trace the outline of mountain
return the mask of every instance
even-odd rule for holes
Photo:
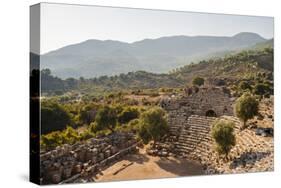
[[[132,43],[128,43],[110,40],[103,41],[99,40],[89,40],[76,44],[70,45],[48,53],[41,56],[41,68],[50,68],[53,74],[62,78],[74,77],[77,78],[81,76],[86,78],[95,77],[106,75],[110,76],[133,71],[141,70],[156,73],[165,73],[177,67],[188,64],[188,62],[204,58],[214,53],[219,54],[223,52],[243,49],[260,43],[268,41],[255,33],[240,33],[231,37],[199,36],[177,36],[163,37],[156,39],[146,39]]]
[[[274,46],[274,39],[271,39],[266,41],[258,43],[251,47],[251,49],[260,50],[264,49],[265,48],[273,48]]]
[[[82,92],[98,95],[106,92],[130,90],[154,89],[165,88],[182,88],[191,82],[194,77],[199,76],[204,78],[207,80],[222,81],[229,84],[237,85],[238,81],[245,80],[261,79],[262,75],[266,75],[268,80],[272,80],[273,70],[273,48],[266,48],[262,50],[240,51],[239,53],[228,55],[223,58],[218,58],[200,61],[199,63],[187,65],[176,69],[167,74],[163,73],[161,74],[151,73],[143,71],[128,72],[127,74],[123,74],[112,76],[102,76],[97,78],[83,79],[77,79],[69,78],[65,80],[55,77],[48,70],[41,70],[41,80],[42,84],[41,91],[47,93],[55,93],[59,91],[63,92],[75,90]]]

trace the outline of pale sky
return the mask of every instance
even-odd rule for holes
[[[126,42],[133,42],[149,38],[157,38],[165,36],[183,35],[192,36],[204,35],[217,36],[232,36],[240,32],[253,32],[258,34],[267,39],[273,38],[274,34],[274,21],[272,17],[244,16],[217,14],[213,14],[186,12],[169,11],[119,8],[98,7],[90,6],[54,4],[42,3],[41,6],[41,54],[72,44],[78,43],[89,39],[110,40],[116,40]]]

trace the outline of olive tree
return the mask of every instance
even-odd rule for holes
[[[212,137],[215,141],[216,145],[216,149],[219,154],[224,154],[227,159],[227,157],[232,147],[235,146],[236,142],[234,131],[234,123],[230,121],[222,120],[218,120],[220,121],[217,121],[213,124],[211,132]]]
[[[242,127],[243,129],[246,128],[246,122],[250,119],[254,117],[254,116],[258,114],[258,110],[259,104],[255,97],[247,93],[238,98],[235,104],[235,112],[237,117],[243,122],[243,126]]]
[[[104,106],[106,107],[101,107],[98,111],[95,119],[96,129],[97,130],[104,130],[108,129],[112,132],[114,132],[114,130],[117,124],[117,114],[115,108],[110,107],[108,106]]]
[[[168,129],[167,118],[166,120],[165,112],[164,110],[158,107],[154,107],[143,113],[142,114],[140,118],[139,125],[139,135],[142,139],[144,143],[148,143],[151,139],[154,143],[157,141],[167,133]]]

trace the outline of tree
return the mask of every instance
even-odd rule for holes
[[[114,128],[116,127],[117,123],[117,114],[115,109],[111,107],[107,106],[103,107],[101,107],[98,111],[95,119],[96,123],[96,130],[103,130],[108,129],[112,132],[114,132]]]
[[[139,113],[137,108],[128,107],[124,109],[123,110],[118,116],[118,121],[123,124],[127,123],[134,119],[138,118],[139,114]]]
[[[224,154],[227,159],[227,157],[232,147],[235,146],[236,142],[234,131],[234,123],[230,121],[222,120],[218,120],[220,121],[216,121],[213,126],[211,132],[212,138],[215,140],[216,144],[216,149],[219,154]]]
[[[94,103],[90,103],[84,106],[80,109],[78,119],[79,119],[79,123],[84,124],[89,124],[93,121],[95,120],[95,115],[96,117],[97,110],[100,106],[98,104]]]
[[[70,115],[65,109],[65,108],[56,102],[54,101],[42,101],[41,104],[41,130],[42,134],[51,133],[49,132],[55,131],[62,130],[66,128],[68,124],[72,124],[71,116]]]
[[[195,85],[200,86],[204,84],[204,78],[199,77],[195,77],[192,81],[192,84]]]
[[[250,84],[248,83],[250,82],[243,81],[239,83],[239,88],[242,90],[251,90],[252,88]]]
[[[239,118],[243,121],[243,127],[241,128],[246,128],[246,122],[250,119],[254,117],[254,116],[258,114],[258,108],[259,104],[255,97],[251,96],[251,95],[247,93],[238,98],[236,102],[235,107],[236,116]]]
[[[254,93],[257,95],[260,95],[271,94],[271,89],[269,85],[268,84],[260,83],[256,85],[254,89]]]
[[[165,112],[162,108],[156,107],[154,107],[143,113],[140,118],[139,127],[139,135],[145,143],[147,143],[151,140],[153,140],[154,144],[166,134],[168,130],[168,126],[167,121],[165,114]]]

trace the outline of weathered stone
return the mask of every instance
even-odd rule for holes
[[[73,171],[74,174],[80,173],[82,170],[82,168],[80,164],[78,164],[74,166]]]
[[[42,182],[47,183],[57,183],[65,181],[63,180],[70,181],[76,181],[75,178],[72,180],[72,176],[79,174],[79,177],[86,177],[90,174],[95,172],[95,168],[100,165],[101,166],[105,166],[128,153],[135,151],[136,145],[132,146],[128,144],[128,148],[123,150],[123,147],[119,147],[126,143],[137,143],[134,141],[130,141],[135,139],[132,135],[125,133],[121,133],[120,137],[118,132],[115,136],[110,136],[107,138],[95,139],[91,139],[85,142],[77,143],[73,145],[64,145],[57,148],[51,151],[44,153],[40,154],[41,164],[41,176]],[[113,140],[116,145],[112,146]]]
[[[103,153],[99,153],[98,158],[99,156],[98,160],[101,161],[104,159],[104,154]]]
[[[111,155],[111,151],[110,150],[106,150],[105,153],[105,158],[107,158]]]
[[[62,176],[65,180],[66,179],[70,177],[71,177],[72,169],[70,166],[69,168],[65,168],[63,171]]]
[[[60,182],[61,180],[61,175],[59,174],[53,174],[51,179],[52,183],[56,184]]]

